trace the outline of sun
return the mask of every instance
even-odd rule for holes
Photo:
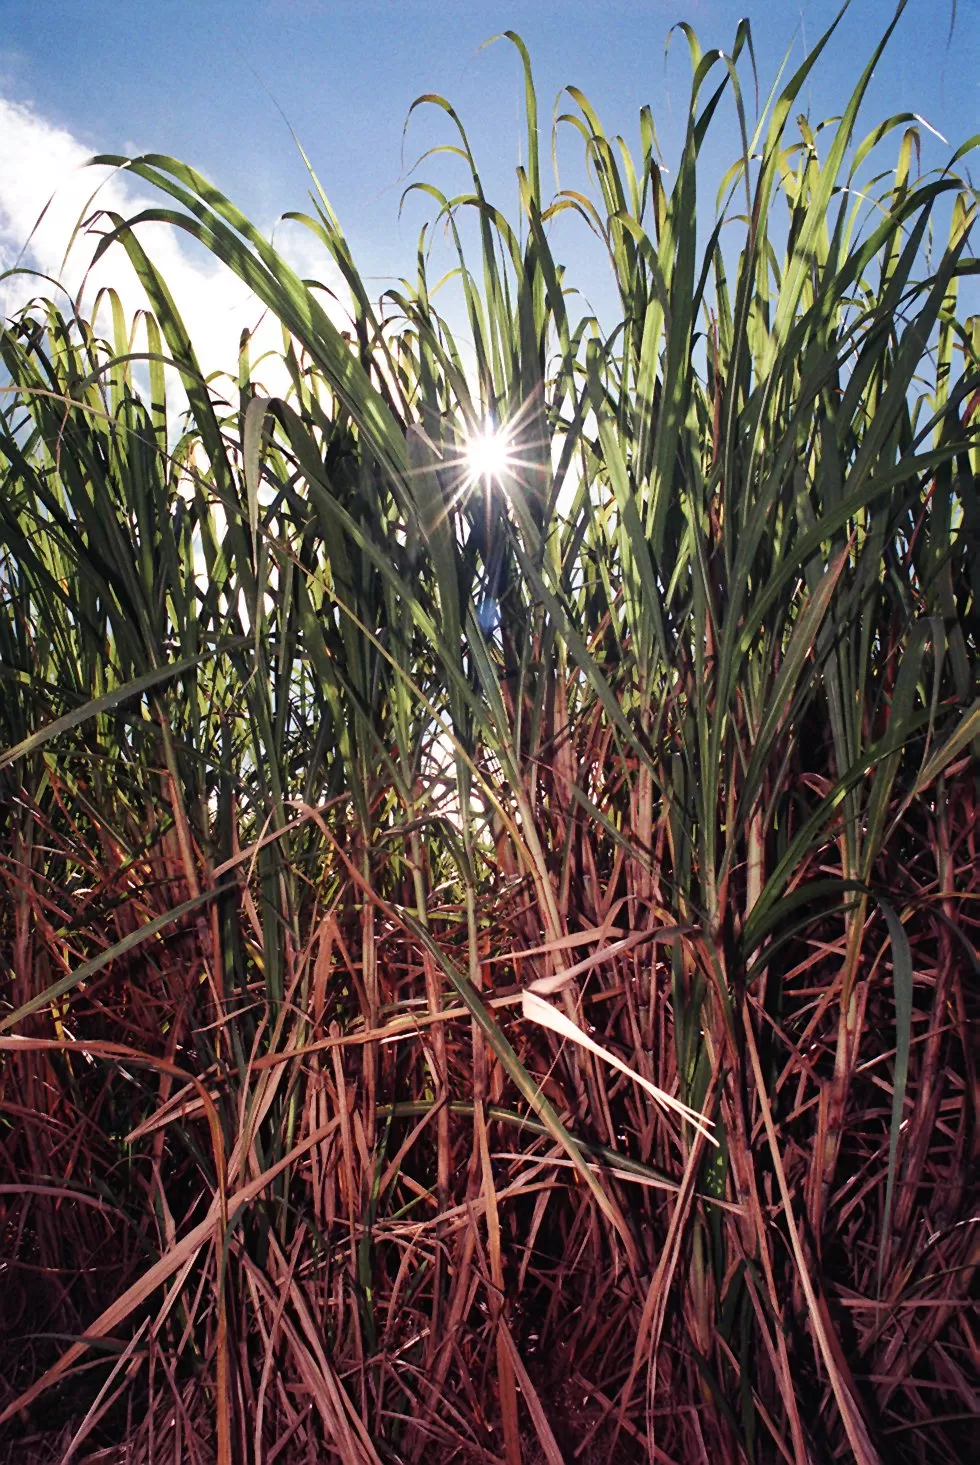
[[[511,465],[510,447],[507,434],[488,426],[468,437],[464,450],[469,479],[474,483],[482,482],[488,485],[494,481],[501,481]]]

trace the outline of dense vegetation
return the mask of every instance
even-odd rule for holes
[[[842,117],[818,129],[791,117],[824,42],[750,123],[746,26],[726,59],[689,41],[693,79],[684,153],[666,178],[646,109],[636,160],[573,89],[558,127],[581,136],[595,191],[543,196],[535,94],[524,45],[528,137],[516,226],[488,201],[457,114],[436,97],[472,177],[457,197],[425,187],[454,239],[470,358],[437,312],[424,233],[415,277],[373,305],[319,186],[308,222],[350,287],[349,327],[209,182],[169,157],[128,160],[161,201],[135,219],[105,218],[98,253],[127,251],[152,308],[130,320],[110,290],[85,315],[41,297],[4,327],[0,433],[0,1238],[0,1435],[10,1459],[136,1461],[962,1460],[971,1437],[977,1338],[967,1305],[974,1269],[976,829],[978,513],[977,322],[957,312],[976,203],[959,152],[943,171],[921,173],[916,119],[857,127],[874,55]],[[139,234],[149,218],[185,229],[236,272],[282,324],[282,354],[209,381]],[[549,246],[549,221],[567,210],[604,241],[622,305],[615,330],[586,317]],[[699,191],[699,158],[716,109],[734,107],[743,134],[717,216]],[[490,424],[505,434],[507,463],[474,471],[466,444]]]

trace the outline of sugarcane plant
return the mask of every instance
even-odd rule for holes
[[[188,165],[160,155],[94,160],[130,171],[159,199],[132,217],[101,213],[93,260],[129,257],[147,300],[131,319],[111,288],[83,308],[47,284],[3,329],[0,434],[0,872],[0,1231],[3,1263],[0,1437],[15,1458],[197,1461],[495,1459],[960,1460],[970,1435],[975,1138],[976,894],[978,327],[959,302],[975,273],[967,144],[924,172],[920,120],[904,113],[863,130],[860,105],[904,2],[836,121],[790,120],[834,27],[750,119],[751,28],[741,21],[730,54],[703,51],[690,27],[691,98],[677,167],[668,175],[645,107],[635,155],[573,86],[558,100],[554,135],[581,143],[593,189],[544,192],[532,65],[520,36],[506,32],[525,77],[526,151],[514,224],[487,196],[461,118],[439,95],[462,191],[411,183],[432,204],[413,274],[373,301],[314,170],[306,226],[343,282],[346,323],[319,281],[302,278],[227,198]],[[225,377],[209,377],[141,233],[153,222],[185,231],[239,277],[281,328],[281,352],[257,360],[248,332]],[[583,308],[552,247],[560,224],[590,228],[607,254],[620,308],[611,327]],[[735,118],[740,144],[714,206],[703,198],[704,146],[716,117]],[[447,277],[429,280],[440,239],[453,251]]]

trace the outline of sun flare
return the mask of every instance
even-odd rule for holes
[[[469,477],[474,483],[500,481],[507,471],[511,462],[508,438],[506,433],[487,427],[468,438],[465,449],[465,455]]]

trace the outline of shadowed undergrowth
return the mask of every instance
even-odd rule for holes
[[[414,276],[372,303],[318,183],[307,220],[350,289],[348,325],[198,173],[167,157],[122,160],[161,200],[135,219],[101,216],[98,254],[128,252],[150,306],[131,320],[110,290],[85,314],[40,297],[4,328],[0,524],[0,1054],[0,1435],[10,1459],[175,1461],[955,1461],[965,1457],[975,1407],[975,1157],[977,614],[977,330],[957,306],[975,207],[962,148],[941,171],[922,171],[917,119],[857,125],[874,54],[840,120],[789,122],[826,38],[752,121],[742,91],[752,48],[743,22],[729,58],[689,43],[693,81],[685,143],[668,177],[645,109],[635,157],[570,87],[555,126],[583,146],[594,191],[542,193],[535,91],[523,43],[528,139],[515,225],[487,200],[460,121],[441,97],[463,192],[436,189]],[[186,230],[228,265],[282,324],[282,353],[209,381],[139,234],[152,219]],[[563,213],[599,234],[622,302],[615,329],[584,316],[549,243]],[[743,139],[714,214],[698,165],[716,111]],[[458,333],[437,312],[428,241],[445,230],[457,254]],[[474,474],[466,442],[490,424],[503,436],[506,462]]]

